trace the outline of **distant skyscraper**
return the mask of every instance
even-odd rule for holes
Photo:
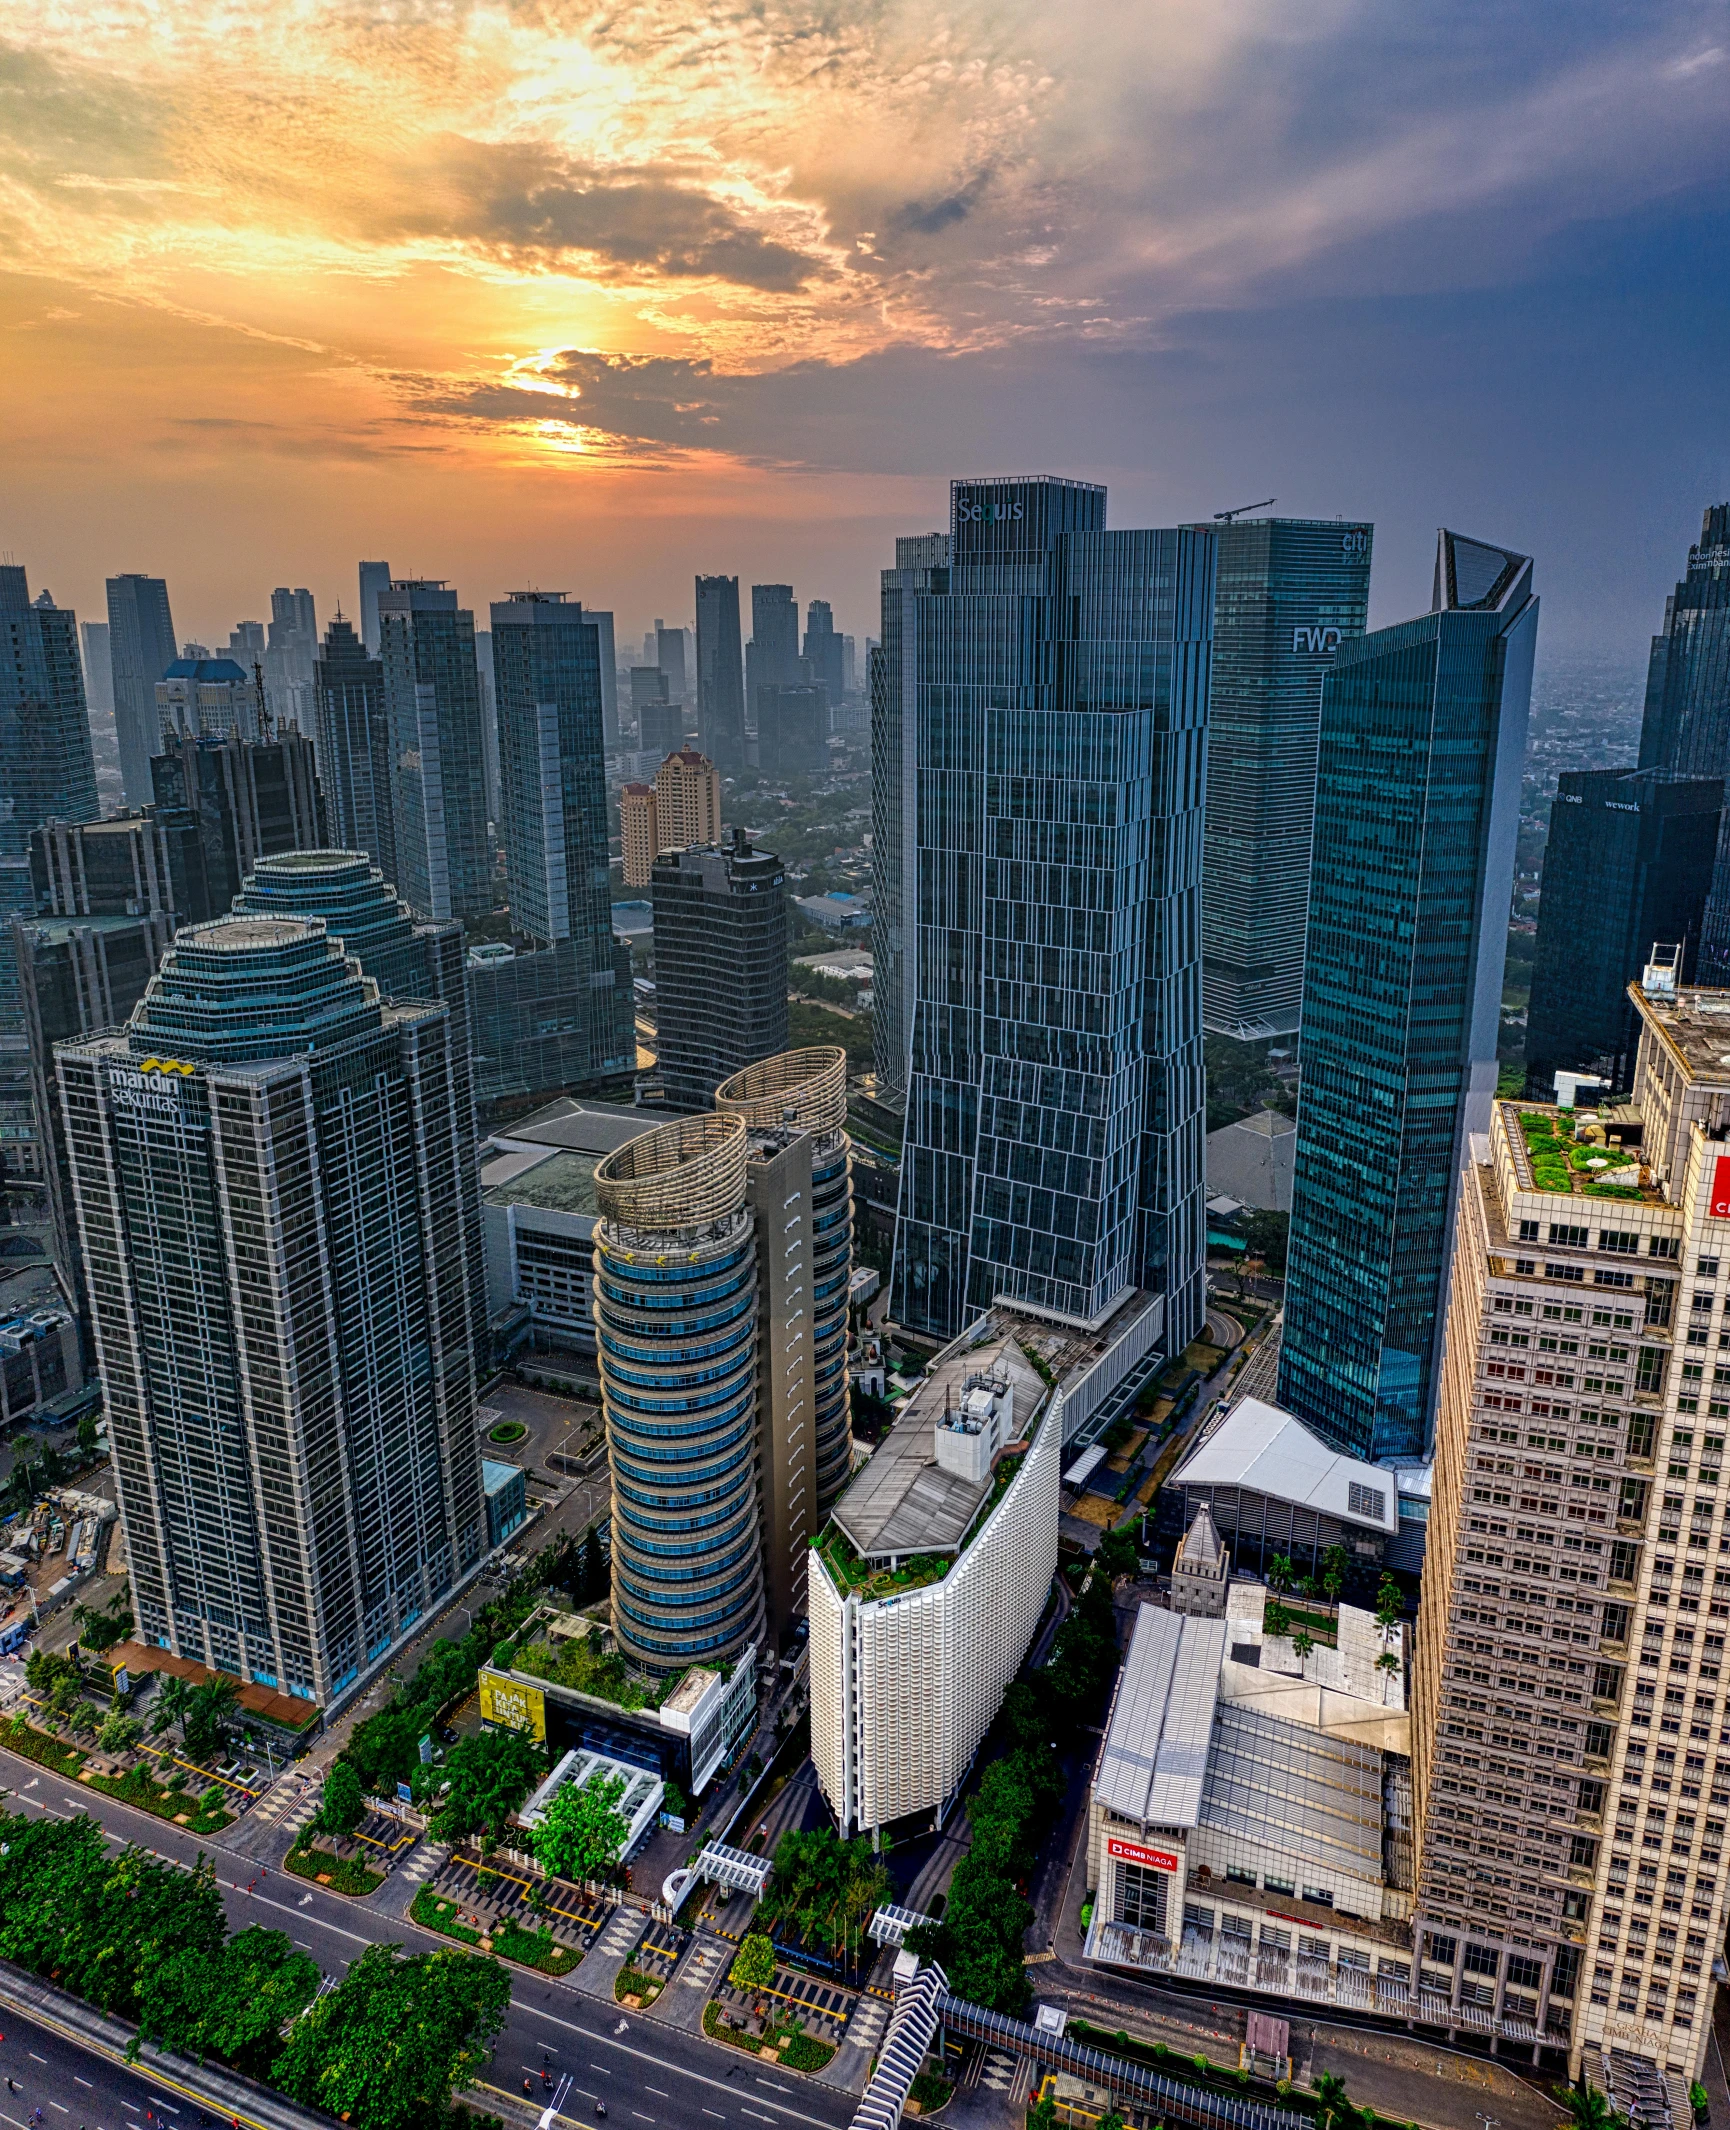
[[[1663,631],[1652,643],[1638,766],[1688,778],[1730,779],[1730,502],[1705,509],[1699,543],[1690,548],[1687,573],[1666,603]],[[1714,878],[1703,919],[1697,975],[1702,986],[1730,987],[1730,837],[1721,829]]]
[[[449,1013],[436,1003],[383,1004],[319,922],[245,915],[182,930],[124,1032],[61,1048],[58,1063],[84,1238],[105,1274],[91,1289],[138,1632],[149,1645],[329,1707],[478,1566],[484,1543],[471,1336],[475,1308],[463,1210],[463,1136]]]
[[[654,861],[660,849],[657,814],[657,796],[654,785],[632,781],[622,785],[619,802],[622,878],[624,886],[640,889],[651,886]]]
[[[256,680],[255,667],[261,668],[267,647],[265,623],[257,621],[243,620],[235,624],[231,631],[227,649],[227,656],[243,668],[249,677]]]
[[[1203,869],[1203,1016],[1206,1029],[1246,1041],[1294,1034],[1299,1026],[1317,741],[1323,679],[1341,643],[1361,635],[1366,624],[1373,530],[1365,525],[1269,518],[1220,526],[1208,743],[1207,820]]]
[[[695,590],[700,744],[723,776],[739,777],[745,768],[745,722],[738,583],[737,577],[697,576]]]
[[[780,858],[752,848],[737,830],[729,847],[667,851],[656,859],[652,877],[658,1053],[667,1102],[678,1109],[707,1108],[720,1081],[750,1064],[787,1048],[788,936],[785,881]]]
[[[272,614],[263,664],[272,714],[279,719],[293,719],[310,731],[312,724],[311,697],[318,644],[313,596],[306,588],[277,587],[271,594]]]
[[[499,722],[491,630],[477,630],[475,635],[476,659],[480,685],[482,742],[487,820],[493,825],[495,840],[502,840],[501,816],[502,810]]]
[[[948,591],[949,535],[933,533],[895,539],[896,566],[881,572],[882,643],[868,647],[868,686],[871,698],[872,778],[872,919],[874,1064],[880,1095],[893,1102],[905,1098],[914,1013],[917,862],[916,788],[911,769],[908,693],[913,689],[904,665],[908,616],[913,594]]]
[[[46,590],[32,605],[23,567],[0,564],[0,918],[31,907],[30,841],[32,832],[51,817],[77,823],[96,820],[99,809],[75,613],[54,606]],[[14,947],[10,932],[0,932],[0,1033],[18,1037],[24,1030]]]
[[[487,838],[481,701],[472,612],[458,607],[456,593],[438,580],[399,580],[379,594],[381,653],[392,748],[396,886],[419,917],[469,921],[490,912],[494,898]]]
[[[261,859],[279,852],[322,848],[328,840],[312,740],[291,726],[262,741],[231,734],[224,739],[187,736],[155,757],[151,765],[156,815],[167,824],[189,815],[195,827],[198,850],[196,877],[189,861],[186,878],[188,900],[177,912],[182,918],[226,912],[245,879]]]
[[[1678,980],[1692,977],[1717,846],[1724,785],[1718,779],[1669,777],[1663,771],[1562,772],[1550,813],[1527,1026],[1525,1087],[1532,1100],[1553,1101],[1557,1069],[1601,1073],[1621,1093],[1630,1088],[1640,1023],[1628,995],[1658,942],[1683,948]]]
[[[114,712],[113,683],[109,625],[105,622],[86,621],[79,625],[86,699],[93,720],[106,719],[111,725]]]
[[[178,654],[165,580],[132,573],[106,580],[114,709],[124,792],[128,806],[143,806],[152,796],[150,763],[160,744],[154,688]]]
[[[392,884],[396,874],[390,734],[381,661],[369,653],[350,622],[338,615],[326,631],[321,656],[314,668],[314,727],[318,765],[331,841],[338,848],[367,854]]]
[[[185,656],[172,662],[154,688],[159,736],[175,733],[221,738],[233,733],[245,738],[259,738],[258,698],[254,675],[231,658]]]
[[[617,686],[617,661],[614,637],[614,616],[612,612],[585,607],[582,617],[597,628],[599,640],[603,740],[607,750],[617,749],[621,743]]]
[[[820,683],[826,688],[830,705],[839,705],[845,693],[845,639],[835,631],[830,602],[814,598],[808,605],[803,655],[812,683]]]
[[[385,561],[363,561],[359,565],[358,581],[361,628],[360,633],[367,657],[377,658],[379,654],[380,638],[378,601],[381,593],[388,589],[392,581],[390,565]]]
[[[656,664],[667,679],[669,700],[683,705],[689,691],[688,681],[686,632],[681,628],[666,628],[656,624]]]
[[[714,764],[697,751],[685,747],[668,754],[655,774],[657,850],[720,844],[721,840],[720,779]]]
[[[1181,1351],[1201,1325],[1204,1301],[1199,912],[1205,729],[1216,550],[1210,530],[1105,531],[1105,490],[1071,480],[954,482],[948,573],[901,595],[899,664],[902,768],[912,906],[901,910],[902,937],[916,920],[915,1005],[892,1309],[899,1323],[946,1340],[996,1297],[1092,1325],[1138,1287],[1163,1297],[1166,1350]]]
[[[542,944],[577,938],[593,950],[595,974],[610,980],[613,964],[598,629],[564,594],[524,591],[491,607],[501,755],[501,830],[506,852],[508,893],[514,926]]]
[[[1433,609],[1425,616],[1342,644],[1323,691],[1300,1052],[1303,1062],[1278,1400],[1334,1445],[1358,1456],[1422,1455],[1431,1429],[1453,1202],[1469,1134],[1485,1130],[1496,1085],[1501,992],[1538,607],[1528,558],[1444,531],[1439,537]]]
[[[822,684],[786,686],[766,685],[757,689],[758,755],[761,772],[767,776],[822,775],[828,768],[829,693]]]
[[[754,719],[757,712],[757,691],[765,686],[795,686],[807,679],[799,655],[799,615],[791,585],[754,585],[751,589],[752,611],[752,637],[746,651],[747,701]]]

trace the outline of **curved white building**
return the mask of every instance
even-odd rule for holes
[[[1031,1643],[1058,1561],[1063,1393],[1049,1390],[1022,1341],[1035,1328],[994,1311],[941,1355],[901,1418],[842,1497],[811,1555],[809,1585],[812,1753],[821,1786],[845,1836],[922,1813],[944,1814]]]

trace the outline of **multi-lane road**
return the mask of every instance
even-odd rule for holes
[[[512,1968],[512,2004],[486,2084],[522,2103],[525,2077],[540,2108],[543,2066],[573,2082],[562,2112],[572,2120],[594,2122],[601,2102],[618,2130],[841,2130],[853,2114],[855,2095],[770,2067],[649,2015],[628,2014],[583,1992],[581,1971],[559,1982]],[[352,1901],[193,1837],[107,1797],[90,1793],[0,1749],[0,1782],[13,1790],[7,1807],[59,1817],[86,1810],[101,1823],[114,1846],[135,1843],[185,1865],[204,1853],[213,1861],[231,1928],[257,1923],[283,1930],[334,1978],[369,1944],[386,1941],[426,1950],[449,1944],[375,1903],[407,1894],[401,1879],[390,1880],[373,1902]],[[31,2041],[23,2058],[42,2085],[32,2098],[0,2092],[0,2124],[25,2124],[37,2105],[53,2130],[109,2130],[142,2122],[141,2106],[157,2106],[176,2130],[191,2130],[198,2116],[191,2102],[156,2101],[144,2076],[117,2073],[62,2041],[50,2048]],[[0,2071],[21,2080],[13,2032],[21,2023],[0,2013]],[[125,2113],[126,2096],[143,2099]]]

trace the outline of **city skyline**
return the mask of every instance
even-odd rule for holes
[[[1607,643],[1629,628],[1671,574],[1669,526],[1723,472],[1721,446],[1699,428],[1723,296],[1700,264],[1723,246],[1723,51],[1679,4],[1628,17],[1511,8],[1489,29],[1346,6],[1297,26],[1257,8],[1205,20],[1099,1],[1074,21],[971,3],[945,29],[896,8],[818,31],[778,4],[739,42],[705,12],[487,32],[460,6],[384,48],[343,0],[244,26],[198,2],[103,19],[27,6],[9,29],[19,81],[15,214],[0,233],[0,316],[17,385],[9,467],[18,519],[0,532],[62,600],[95,614],[101,570],[163,573],[205,641],[250,584],[306,583],[326,614],[353,577],[331,542],[495,594],[550,554],[575,595],[633,615],[667,611],[697,569],[772,581],[795,558],[831,584],[840,628],[862,633],[877,556],[896,528],[936,520],[929,472],[1023,465],[1032,433],[1045,466],[1107,481],[1134,522],[1183,522],[1272,492],[1292,516],[1346,515],[1385,525],[1372,627],[1417,605],[1428,533],[1402,519],[1488,524],[1548,561],[1557,642]],[[174,118],[194,88],[246,118],[197,146]],[[268,535],[246,500],[271,493]],[[1258,124],[1219,124],[1241,102]]]

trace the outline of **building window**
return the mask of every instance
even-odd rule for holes
[[[1464,1968],[1467,1973],[1494,1977],[1498,1973],[1500,1957],[1498,1948],[1468,1942],[1465,1949]]]
[[[1510,1953],[1507,1966],[1507,1980],[1509,1987],[1536,1992],[1540,1986],[1543,1970],[1542,1962],[1525,1956]]]
[[[1348,1509],[1351,1514],[1381,1522],[1385,1515],[1385,1494],[1382,1490],[1354,1482],[1348,1482]]]
[[[1589,1231],[1583,1226],[1560,1224],[1553,1224],[1549,1227],[1548,1239],[1553,1245],[1583,1248],[1588,1247]]]
[[[1719,1271],[1719,1259],[1703,1257],[1697,1260],[1696,1271],[1697,1276],[1704,1278],[1717,1278]]]
[[[1160,1936],[1165,1936],[1168,1873],[1119,1861],[1117,1920],[1132,1927],[1148,1930]]]

